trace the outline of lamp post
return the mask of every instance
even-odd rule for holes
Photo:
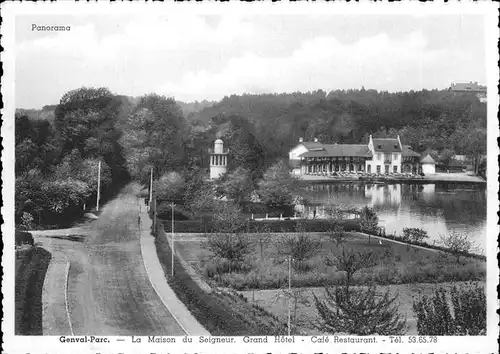
[[[174,276],[174,209],[175,205],[172,201],[171,206],[172,211],[171,224],[171,232],[172,246],[171,265],[171,273],[172,279]]]
[[[152,194],[153,188],[153,167],[151,167],[150,182],[150,192],[149,201],[148,206],[149,204],[149,209],[151,209],[152,198],[153,192]]]
[[[96,211],[99,211],[100,193],[100,179],[101,165],[101,161],[99,161],[98,164],[98,177],[97,194],[96,207]]]
[[[291,300],[292,296],[291,287],[291,265],[292,257],[290,256],[289,255],[288,259],[289,277],[288,275],[289,284],[288,288],[289,292],[288,305],[288,336],[292,335],[291,334]]]

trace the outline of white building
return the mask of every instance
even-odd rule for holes
[[[397,139],[391,138],[375,138],[374,140],[370,134],[368,146],[373,156],[372,160],[366,160],[366,171],[369,173],[401,173],[402,154],[403,148],[398,134]]]
[[[368,144],[322,144],[316,139],[312,142],[306,142],[301,138],[298,145],[289,151],[289,162],[293,173],[297,175],[302,175],[312,173],[326,173],[350,171],[353,172],[363,172],[375,174],[396,173],[409,172],[416,173],[419,166],[420,155],[412,150],[409,146],[402,146],[399,136],[396,138],[374,138],[370,135]]]
[[[217,139],[214,143],[214,149],[209,149],[210,159],[210,179],[217,179],[227,172],[228,155],[229,149],[224,149],[223,145],[223,141],[221,139]]]
[[[435,165],[436,163],[434,159],[428,154],[421,160],[422,172],[425,174],[435,174]]]

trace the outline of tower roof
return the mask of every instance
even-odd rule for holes
[[[223,142],[219,137],[217,140],[216,139],[214,143],[219,144],[223,144]]]

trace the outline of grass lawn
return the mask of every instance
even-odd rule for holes
[[[399,309],[400,313],[406,315],[408,330],[407,335],[417,335],[417,328],[416,317],[412,309],[413,298],[423,294],[428,295],[432,294],[437,287],[441,288],[450,289],[454,284],[458,287],[470,286],[471,283],[465,282],[452,283],[430,284],[429,283],[411,284],[392,285],[379,287],[380,291],[385,291],[387,287],[392,294],[398,293]],[[316,288],[300,288],[301,300],[297,302],[296,319],[297,329],[310,335],[314,335],[321,334],[314,326],[320,319],[314,303],[313,293],[321,300],[324,293],[324,288]],[[288,308],[287,299],[283,296],[283,292],[279,289],[271,290],[240,291],[248,300],[262,307],[275,315],[284,322],[287,322]],[[292,299],[292,323],[294,323],[294,304]]]
[[[355,284],[365,284],[373,282],[379,285],[425,283],[434,283],[476,280],[484,280],[486,271],[486,262],[474,259],[461,259],[460,263],[452,256],[442,252],[405,245],[389,240],[372,237],[370,241],[365,234],[349,233],[341,247],[330,240],[326,233],[308,233],[309,236],[321,242],[320,250],[316,255],[301,266],[301,271],[297,267],[293,273],[293,283],[300,287],[320,287],[326,284],[335,285],[344,280],[344,272],[338,271],[334,265],[324,261],[328,258],[333,259],[341,254],[343,247],[347,251],[370,251],[376,254],[377,260],[373,266],[360,270],[353,279]],[[182,257],[209,280],[215,282],[218,286],[229,287],[238,290],[248,290],[252,288],[265,289],[278,289],[288,284],[288,264],[278,257],[275,242],[280,234],[247,234],[252,246],[252,251],[245,261],[247,271],[217,274],[216,265],[210,263],[211,253],[202,245],[206,239],[202,234],[176,234],[175,239],[176,248]]]

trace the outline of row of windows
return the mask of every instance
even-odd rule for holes
[[[390,160],[391,158],[391,154],[389,154],[377,153],[377,158],[378,160],[382,160],[383,156],[386,160]],[[399,154],[392,154],[392,159],[396,161],[398,160],[398,158]]]
[[[377,165],[376,167],[376,171],[377,173],[381,173],[382,171],[382,167],[381,165]],[[389,165],[385,165],[384,173],[389,173],[390,171],[390,167]],[[391,172],[398,173],[398,166],[393,166],[393,171]],[[371,165],[368,165],[368,172],[371,172]]]

